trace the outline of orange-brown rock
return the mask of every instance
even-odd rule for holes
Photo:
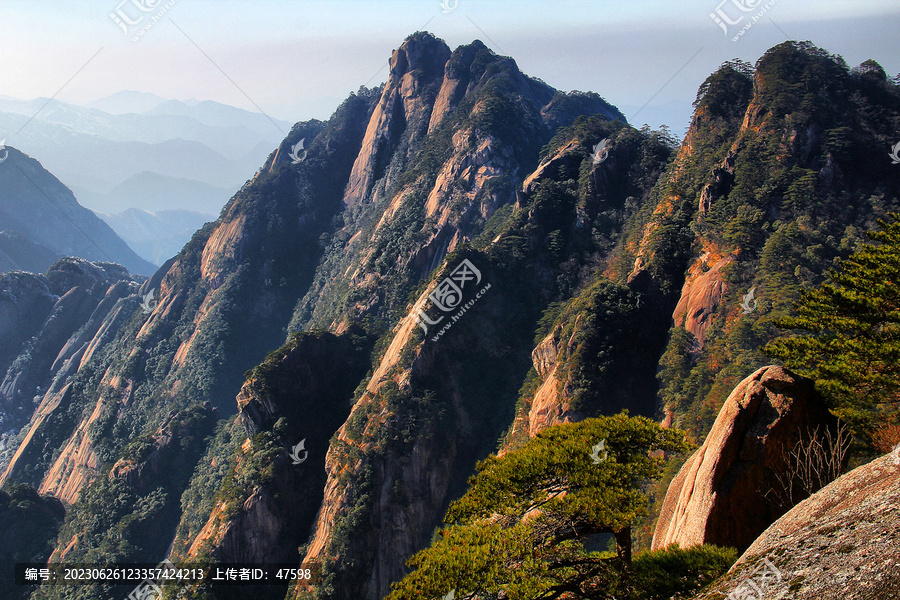
[[[718,309],[726,290],[722,269],[733,262],[733,257],[729,257],[713,262],[708,271],[702,272],[698,271],[702,264],[708,264],[700,260],[692,267],[683,287],[681,296],[673,314],[676,326],[682,326],[696,338],[701,349],[705,341],[706,332],[712,322],[712,317]]]
[[[542,380],[542,384],[535,395],[528,413],[528,436],[533,437],[546,428],[556,424],[579,421],[584,418],[584,414],[571,408],[573,398],[568,383],[559,384],[559,351],[570,352],[572,348],[560,348],[561,342],[555,339],[556,332],[552,332],[532,351],[532,361]],[[574,344],[571,338],[567,343],[570,347]]]
[[[897,532],[900,527],[900,465],[892,455],[886,455],[844,475],[797,505],[768,528],[757,538],[727,574],[694,600],[717,600],[735,591],[746,581],[757,579],[754,572],[765,564],[762,559],[768,559],[779,572],[766,587],[765,598],[773,600],[884,600],[900,598],[900,546],[897,542]]]
[[[707,543],[744,549],[779,516],[778,500],[767,491],[777,486],[774,474],[783,470],[785,451],[795,445],[801,434],[823,426],[836,427],[837,422],[821,402],[811,381],[778,366],[768,366],[760,369],[740,383],[726,401],[704,443],[687,461],[669,486],[653,538],[652,549],[663,548],[673,543],[686,547]]]

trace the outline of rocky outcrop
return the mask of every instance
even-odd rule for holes
[[[779,516],[780,501],[765,492],[780,486],[774,475],[785,471],[785,453],[793,448],[803,434],[807,436],[817,428],[835,428],[837,423],[816,394],[812,381],[796,375],[781,367],[769,366],[760,369],[740,383],[726,401],[704,443],[687,461],[669,486],[654,533],[652,547],[658,549],[676,543],[683,547],[707,543],[744,549]]]
[[[437,85],[444,73],[444,67],[451,53],[446,44],[430,35],[422,35],[417,40],[408,40],[392,54],[390,61],[390,73],[381,97],[370,120],[362,143],[362,147],[353,166],[344,200],[348,207],[369,199],[375,181],[387,176],[385,187],[390,187],[393,172],[386,169],[403,137],[405,142],[414,147],[421,142],[420,138],[427,134]],[[453,91],[445,91],[445,102],[449,104]]]
[[[560,125],[569,125],[580,115],[599,114],[618,119],[622,114],[595,94],[563,93],[522,73],[512,59],[494,54],[479,40],[451,52],[444,42],[422,31],[411,36],[392,54],[390,74],[371,117],[344,194],[344,228],[334,236],[344,250],[342,257],[326,265],[302,305],[290,328],[297,331],[310,323],[339,331],[350,321],[395,310],[398,297],[406,298],[409,288],[394,296],[394,291],[412,281],[427,279],[446,257],[464,243],[472,243],[500,207],[515,204],[521,179],[535,168],[534,158]],[[583,151],[570,158],[576,166],[587,154]],[[415,244],[393,242],[414,236]],[[568,175],[577,178],[577,169]]]
[[[0,476],[0,483],[17,478],[25,464],[32,464],[36,457],[44,453],[43,445],[47,443],[42,428],[50,420],[57,420],[69,410],[72,388],[68,378],[78,373],[95,352],[111,339],[137,306],[135,299],[138,285],[121,266],[101,263],[91,263],[83,259],[65,258],[51,267],[41,279],[49,292],[60,293],[51,309],[35,335],[19,348],[21,358],[10,366],[0,384],[0,400],[8,409],[4,416],[13,422],[18,418],[20,423],[30,420],[28,433],[19,444]],[[41,487],[42,493],[68,491],[60,496],[66,502],[73,501],[82,482],[99,468],[101,461],[94,455],[88,435],[65,441],[62,452],[45,475]],[[84,422],[86,426],[101,414],[107,404],[100,403]],[[57,486],[49,483],[62,477],[63,473],[78,484]],[[31,480],[34,485],[41,480]]]
[[[185,416],[174,410],[169,412],[162,424],[147,443],[140,450],[140,457],[119,459],[110,470],[108,477],[122,480],[131,488],[139,493],[144,494],[150,491],[170,472],[184,469],[190,465],[185,463],[191,453],[185,452],[187,443],[184,436],[193,434],[197,431],[189,431],[181,421]],[[217,418],[217,412],[208,402],[203,407],[208,423],[213,423]]]
[[[340,336],[322,332],[298,334],[254,371],[237,396],[238,418],[248,437],[235,457],[236,465],[232,480],[227,483],[235,491],[215,506],[203,528],[190,543],[187,558],[206,553],[224,562],[300,562],[297,548],[305,543],[320,505],[325,484],[325,451],[332,436],[349,413],[349,398],[368,365],[368,339],[360,328],[354,326]],[[296,460],[289,454],[302,440],[304,449],[295,451]],[[259,464],[258,452],[273,452]],[[266,482],[261,481],[260,470],[266,471]],[[266,446],[260,438],[275,446]]]
[[[25,343],[37,333],[58,299],[57,295],[52,292],[50,283],[44,276],[21,272],[13,272],[0,275],[0,373],[5,374],[11,363],[21,352]],[[4,413],[10,410],[10,406],[6,405],[2,407]],[[6,403],[5,399],[0,395],[0,403]]]
[[[712,181],[704,186],[700,194],[700,198],[698,206],[698,210],[701,214],[705,213],[709,210],[712,203],[725,196],[729,193],[734,183],[734,168],[735,152],[731,150],[720,165],[712,170]]]
[[[572,352],[575,332],[566,340],[563,348],[559,347],[563,340],[556,340],[560,332],[554,331],[535,347],[532,353],[533,364],[540,377],[542,382],[531,403],[527,418],[528,438],[533,437],[546,428],[556,424],[580,421],[586,415],[571,409],[572,395],[568,374],[563,375],[564,381],[559,381],[561,352],[566,356]],[[574,330],[577,332],[577,322]]]
[[[287,526],[282,512],[269,491],[258,488],[241,505],[234,517],[226,516],[227,503],[222,503],[214,509],[208,521],[188,551],[188,557],[195,557],[201,553],[211,551],[221,559],[231,562],[258,563],[271,562],[287,562],[296,559],[296,544],[292,550],[290,541],[281,539],[281,534]]]
[[[81,421],[76,429],[76,434],[67,439],[58,457],[54,460],[42,479],[39,489],[40,493],[54,496],[68,504],[75,503],[82,488],[100,474],[103,462],[98,454],[94,437],[87,434],[93,424],[95,430],[99,428],[104,413],[115,408],[120,390],[107,381],[102,382],[108,385],[111,393],[101,395],[90,414]],[[40,407],[33,422],[36,429],[45,424],[50,425],[53,412],[65,408],[72,397],[64,392],[46,398]],[[13,477],[28,461],[24,459],[37,449],[30,446],[35,442],[42,441],[40,437],[33,437],[29,435],[20,447],[3,477]],[[65,392],[72,391],[68,387]]]
[[[558,149],[551,155],[544,158],[535,170],[523,181],[523,192],[528,193],[533,192],[538,182],[547,179],[563,179],[577,177],[582,162],[587,150],[577,141],[573,140]]]
[[[433,529],[438,518],[438,509],[445,504],[452,477],[453,462],[458,458],[456,445],[438,442],[421,435],[409,452],[362,457],[361,463],[354,465],[354,471],[369,473],[370,481],[348,486],[338,476],[347,468],[344,451],[334,451],[338,448],[356,447],[344,426],[337,434],[337,444],[332,444],[326,463],[329,476],[322,505],[303,565],[307,569],[326,561],[344,558],[364,561],[354,569],[341,568],[336,579],[344,597],[381,598],[390,591],[390,583],[399,580],[406,572],[405,563],[426,541],[424,533]],[[345,535],[347,509],[365,516],[365,531],[354,529],[353,539],[341,554],[334,554],[334,535]],[[366,575],[360,581],[351,576],[357,569]]]
[[[673,315],[675,325],[683,327],[695,337],[698,345],[697,350],[702,349],[706,338],[706,332],[712,323],[712,319],[718,310],[727,289],[722,270],[733,261],[733,257],[715,257],[707,253],[692,266],[683,286],[682,293]]]
[[[900,598],[900,545],[896,539],[900,528],[900,464],[894,456],[887,455],[847,473],[797,505],[771,525],[753,542],[727,574],[693,600],[716,600],[757,579],[756,572],[768,559],[779,572],[766,588],[766,600],[884,600]]]
[[[20,427],[32,417],[38,405],[44,402],[44,395],[55,396],[62,388],[61,380],[76,370],[87,346],[116,302],[135,293],[138,284],[122,266],[105,263],[91,263],[83,259],[67,257],[52,265],[44,276],[27,273],[10,273],[0,276],[0,433]],[[7,466],[4,460],[0,468]]]

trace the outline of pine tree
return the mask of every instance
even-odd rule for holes
[[[646,554],[631,560],[631,526],[647,513],[648,497],[641,487],[648,479],[658,477],[664,459],[650,454],[656,451],[683,452],[688,449],[681,431],[664,429],[645,417],[629,418],[625,413],[547,428],[521,448],[500,457],[492,456],[481,462],[466,494],[450,505],[446,517],[448,525],[441,530],[430,547],[416,554],[408,563],[415,570],[395,586],[389,600],[436,598],[507,598],[517,600],[565,598],[650,598],[639,594],[634,576],[641,576],[666,598],[683,589],[695,589],[726,570],[736,557],[732,551],[709,547]],[[659,576],[672,561],[679,563],[683,576],[673,585],[671,577]],[[596,551],[605,545],[602,534],[611,535],[617,551]]]
[[[831,281],[802,295],[795,316],[781,320],[778,324],[782,328],[806,332],[777,340],[764,348],[767,353],[784,361],[788,367],[815,380],[818,388],[829,401],[835,414],[851,424],[857,433],[868,436],[878,424],[900,417],[900,215],[891,215],[892,222],[880,221],[883,230],[868,234],[875,243],[868,244],[844,261],[831,274]]]

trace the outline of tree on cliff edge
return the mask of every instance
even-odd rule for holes
[[[797,308],[797,316],[785,319],[778,324],[784,328],[808,332],[777,340],[765,348],[766,352],[785,361],[788,367],[816,381],[816,386],[829,400],[835,413],[853,426],[856,432],[869,435],[877,426],[900,418],[900,215],[891,215],[892,222],[879,221],[883,229],[868,234],[875,243],[867,245],[844,261],[831,274],[831,280],[819,289],[804,293]]]
[[[641,487],[648,479],[658,477],[664,458],[651,456],[654,451],[683,452],[688,449],[681,431],[663,429],[649,419],[622,414],[547,428],[520,449],[500,457],[492,456],[478,464],[478,473],[471,478],[468,493],[450,505],[445,520],[449,524],[442,529],[431,546],[408,561],[414,571],[396,585],[388,600],[435,598],[508,598],[512,600],[568,598],[627,598],[635,573],[662,572],[660,566],[672,560],[672,552],[683,554],[683,581],[693,586],[699,580],[709,580],[729,567],[735,556],[719,549],[669,550],[670,554],[649,553],[651,560],[631,562],[631,525],[646,513],[649,499]],[[597,546],[606,547],[601,533],[614,536],[616,552],[597,551]],[[665,576],[671,580],[673,568]]]

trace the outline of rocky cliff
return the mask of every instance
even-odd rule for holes
[[[572,123],[578,115],[595,114],[625,120],[618,111],[595,94],[565,94],[521,73],[513,60],[493,54],[480,40],[451,52],[444,42],[428,34],[415,34],[391,55],[391,72],[369,122],[343,196],[343,227],[333,235],[333,248],[319,270],[314,284],[295,312],[291,328],[302,328],[309,323],[341,329],[347,321],[370,314],[397,318],[414,286],[428,275],[461,244],[474,241],[498,208],[516,203],[516,186],[534,167],[538,152],[560,126]]]
[[[384,349],[331,446],[326,461],[328,476],[322,508],[303,565],[322,565],[324,579],[316,592],[327,597],[381,597],[405,571],[404,561],[426,542],[447,503],[462,487],[476,459],[489,451],[513,416],[513,400],[532,359],[529,349],[537,321],[550,300],[569,293],[580,277],[559,264],[570,259],[573,272],[584,259],[577,253],[607,253],[606,236],[615,236],[629,211],[635,211],[650,189],[622,183],[630,172],[662,171],[671,150],[661,141],[627,128],[620,130],[618,159],[608,165],[605,179],[592,171],[591,145],[618,128],[600,115],[563,129],[551,140],[547,156],[569,155],[569,168],[540,166],[534,176],[522,177],[522,187],[494,231],[448,253],[441,267],[411,297],[399,322],[383,339]],[[609,331],[592,314],[604,308],[620,310],[627,304],[634,311],[613,341],[622,344],[629,324],[645,316],[651,322],[665,321],[665,311],[648,303],[640,312],[628,287],[605,282],[585,295],[571,312],[587,312],[589,345],[595,353]],[[468,270],[461,296],[453,298],[463,312],[442,317],[435,300],[465,265]],[[588,351],[579,364],[594,369],[596,356]],[[653,155],[657,160],[638,167],[637,158]],[[626,370],[629,358],[624,358],[611,371]],[[652,392],[640,410],[652,412]],[[598,410],[593,397],[584,400],[591,410]],[[475,102],[473,119],[483,109]],[[535,281],[546,287],[535,293]]]
[[[824,599],[877,600],[900,597],[900,548],[896,539],[900,518],[900,466],[895,456],[887,455],[849,472],[796,506],[765,530],[744,553],[727,574],[694,600],[712,600],[744,589],[753,590],[752,585],[760,586],[760,576],[764,569],[770,573],[765,590],[765,598],[800,600]],[[774,566],[775,572],[765,563],[766,559]]]
[[[92,340],[120,299],[136,295],[139,283],[121,266],[105,263],[91,263],[83,259],[65,258],[51,266],[45,275],[16,272],[0,275],[0,370],[4,375],[0,385],[0,424],[9,446],[14,449],[13,435],[31,418],[41,419],[65,397],[65,379],[77,370],[85,356],[90,354]],[[22,453],[0,457],[4,472],[1,482],[14,472]]]
[[[803,290],[820,285],[838,262],[865,241],[863,232],[877,228],[877,220],[898,209],[899,174],[876,156],[875,148],[889,144],[890,134],[874,121],[869,107],[877,107],[895,124],[900,98],[880,67],[849,69],[842,59],[806,42],[787,42],[768,50],[755,65],[730,60],[704,82],[697,95],[694,117],[673,170],[660,185],[666,200],[657,208],[664,217],[646,231],[641,249],[666,228],[681,233],[670,238],[680,250],[689,239],[690,251],[678,259],[686,270],[667,350],[661,361],[661,396],[672,425],[684,428],[698,441],[707,433],[729,393],[750,373],[769,362],[760,349],[780,334],[776,321],[789,313]],[[811,95],[790,87],[790,81],[819,81]]]
[[[370,343],[361,329],[354,327],[339,337],[327,333],[295,335],[290,342],[270,355],[264,364],[255,369],[237,397],[240,423],[247,437],[233,458],[234,466],[203,529],[193,538],[176,539],[176,547],[189,544],[187,551],[178,555],[190,559],[203,555],[227,562],[298,562],[297,548],[306,542],[311,525],[321,502],[324,479],[325,450],[334,431],[346,419],[349,409],[346,401],[367,367],[366,356]]]

